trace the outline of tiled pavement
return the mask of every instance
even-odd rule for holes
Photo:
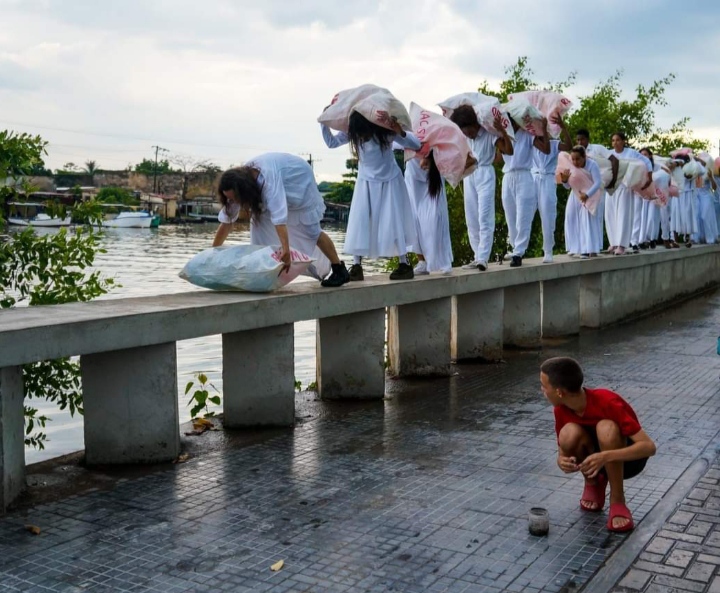
[[[452,379],[394,383],[390,399],[370,404],[315,404],[312,418],[265,442],[207,453],[169,470],[119,483],[112,491],[86,493],[8,516],[0,522],[0,590],[10,592],[288,592],[539,592],[571,592],[589,584],[607,560],[623,557],[626,537],[606,532],[606,515],[580,512],[581,477],[564,475],[556,468],[552,413],[538,390],[538,364],[544,357],[564,353],[580,358],[590,384],[616,389],[634,405],[647,432],[658,442],[658,452],[641,475],[628,483],[627,497],[642,536],[644,518],[703,452],[714,448],[720,427],[720,359],[714,354],[720,319],[720,294],[715,293],[638,322],[549,346],[542,352],[508,352],[505,364],[460,366]],[[645,572],[651,575],[642,586],[653,592],[687,582],[717,589],[717,554],[699,550],[701,536],[705,545],[717,547],[718,529],[717,497],[708,496],[702,513],[690,497],[628,573],[622,578],[621,587],[639,586]],[[530,506],[545,506],[551,514],[551,532],[545,539],[528,535],[526,517]],[[709,473],[696,492],[709,491],[716,474]],[[23,527],[36,524],[43,531],[35,537]],[[667,574],[649,571],[647,564],[666,567]],[[281,559],[285,567],[274,573],[269,567]],[[706,584],[691,577],[710,574]]]

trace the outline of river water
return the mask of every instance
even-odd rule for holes
[[[192,256],[211,245],[217,224],[195,224],[186,226],[165,225],[157,229],[105,229],[102,245],[107,252],[96,256],[96,268],[119,285],[101,299],[109,299],[146,296],[204,290],[196,287],[178,277],[179,271]],[[186,383],[198,372],[204,372],[216,388],[222,392],[222,366],[221,335],[177,342],[177,346],[180,422],[190,420],[188,398],[183,394]],[[26,463],[33,463],[83,449],[83,416],[72,416],[45,402],[33,400],[33,405],[52,419],[45,431],[48,437],[44,450],[26,449]],[[315,380],[315,321],[308,321],[295,324],[295,375],[304,387]],[[325,226],[325,230],[331,237],[340,252],[344,243],[344,227]],[[227,244],[249,242],[249,227],[232,234]],[[380,262],[364,262],[365,271],[380,270]],[[315,280],[299,278],[297,282]],[[42,229],[43,233],[56,232]],[[346,262],[351,263],[346,255]]]

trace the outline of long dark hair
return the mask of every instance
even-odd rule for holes
[[[476,113],[472,107],[468,105],[462,105],[455,109],[449,119],[461,129],[470,126],[479,126],[479,122]]]
[[[435,199],[440,195],[443,187],[443,180],[435,162],[433,151],[431,150],[426,157],[429,165],[427,172],[428,178],[428,188],[430,196]]]
[[[261,192],[263,188],[254,175],[256,170],[248,166],[243,166],[230,169],[224,172],[221,177],[218,186],[218,195],[220,203],[227,208],[230,201],[224,194],[223,191],[233,190],[237,201],[242,209],[249,210],[254,218],[259,220],[262,210],[261,206],[262,200]]]
[[[359,156],[359,148],[366,142],[372,140],[378,143],[383,151],[391,147],[392,143],[392,137],[396,134],[390,130],[377,125],[368,120],[358,112],[353,112],[349,119],[348,135],[354,156]]]
[[[644,147],[638,152],[643,153],[641,152],[646,151],[649,155],[649,159],[654,169],[655,164],[654,163],[654,158],[652,150],[648,147]]]

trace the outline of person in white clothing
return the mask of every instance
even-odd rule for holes
[[[699,227],[698,239],[700,243],[712,244],[717,242],[718,238],[718,230],[714,204],[714,194],[718,187],[711,169],[707,167],[706,162],[699,157],[695,158],[706,167],[706,173],[697,179],[697,192]]]
[[[496,116],[493,125],[500,136],[494,135],[481,127],[474,109],[466,105],[456,108],[450,118],[460,128],[467,138],[473,155],[477,162],[477,169],[463,181],[464,207],[469,240],[474,254],[474,261],[462,267],[466,269],[486,270],[492,249],[495,227],[495,209],[496,175],[493,164],[497,151],[503,154],[511,155],[513,151],[512,141],[502,125],[501,116]]]
[[[622,183],[619,183],[613,194],[606,197],[605,220],[609,241],[615,255],[623,255],[630,246],[633,231],[635,202],[636,198],[633,191]],[[652,181],[652,165],[648,159],[637,151],[626,146],[626,135],[620,131],[612,135],[613,154],[619,160],[639,159],[645,164],[647,171],[647,180],[644,187],[648,187]],[[638,253],[639,249],[638,245],[633,245],[633,252]],[[638,208],[642,209],[642,198],[636,196],[640,202]]]
[[[585,192],[573,190],[567,201],[576,201],[579,205],[577,227],[577,236],[570,240],[577,244],[576,248],[582,259],[587,259],[592,255],[596,255],[598,246],[601,242],[602,237],[598,238],[598,227],[591,213],[584,205],[588,198],[602,189],[602,180],[599,167],[596,162],[587,157],[584,147],[577,145],[571,149],[571,158],[573,166],[586,171],[592,177],[593,185]],[[569,170],[560,173],[564,187],[569,188],[568,184],[571,174]]]
[[[529,243],[533,219],[537,208],[537,193],[531,172],[533,160],[533,147],[546,155],[550,154],[550,141],[547,128],[547,119],[542,119],[542,136],[532,136],[511,119],[515,134],[515,138],[512,155],[501,155],[504,161],[502,187],[502,201],[508,228],[508,240],[513,249],[510,267],[518,267],[522,265],[522,260]]]
[[[684,243],[687,248],[692,248],[692,235],[698,234],[698,221],[696,204],[695,201],[697,180],[691,176],[684,174],[680,176],[679,187],[679,196],[673,204],[674,208],[671,212],[671,227],[677,243]],[[676,166],[681,168],[690,163],[690,157],[686,155],[678,155],[676,158],[677,164]]]
[[[641,224],[641,229],[639,237],[639,248],[642,250],[655,249],[657,245],[657,240],[660,233],[662,216],[660,211],[664,210],[667,211],[667,206],[662,206],[655,200],[642,199]],[[650,160],[653,170],[652,176],[656,185],[665,188],[667,183],[669,186],[669,174],[662,169],[659,164],[656,164],[652,150],[647,147],[640,149],[641,154]]]
[[[334,134],[327,126],[322,125],[323,138],[329,148],[336,148],[349,143],[358,160],[358,173],[349,214],[344,252],[354,256],[354,263],[350,270],[350,281],[363,281],[362,257],[399,257],[400,264],[390,275],[390,280],[405,280],[414,278],[413,268],[408,264],[407,253],[413,251],[417,238],[412,208],[401,170],[396,161],[392,149],[394,142],[401,147],[416,150],[421,149],[421,143],[414,134],[404,131],[395,119],[387,119],[392,131],[371,122],[356,111],[350,115],[348,132]]]
[[[231,169],[222,174],[218,188],[218,193],[222,208],[218,216],[220,224],[213,241],[214,248],[223,245],[231,231],[235,222],[241,218],[250,220],[251,243],[255,245],[280,245],[282,250],[280,258],[288,270],[291,262],[291,247],[315,258],[314,268],[325,287],[337,287],[349,281],[349,273],[339,258],[331,238],[321,230],[320,223],[325,210],[325,204],[318,190],[312,169],[306,161],[298,156],[282,153],[267,153],[254,158],[244,166]],[[327,278],[321,279],[327,272],[331,272]]]
[[[416,157],[406,163],[405,182],[415,215],[418,239],[415,251],[419,261],[414,270],[415,275],[425,275],[437,270],[446,275],[451,273],[453,256],[451,243],[447,199],[444,180],[437,167],[431,150],[425,158]]]
[[[533,160],[532,173],[538,200],[538,208],[540,216],[543,236],[543,248],[544,254],[543,263],[553,263],[554,238],[557,215],[557,184],[555,178],[559,151],[570,151],[572,147],[572,140],[569,132],[561,117],[555,117],[552,121],[561,127],[561,140],[550,139],[550,152],[545,154],[533,146]]]

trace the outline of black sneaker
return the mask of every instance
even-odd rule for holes
[[[642,250],[647,250],[649,247],[649,243],[646,242],[639,244],[639,248]]]
[[[631,245],[631,247],[633,254],[635,254],[639,253],[640,250],[638,245]]]
[[[364,279],[363,269],[361,264],[353,264],[349,271],[349,281],[363,281]]]
[[[324,287],[338,287],[350,281],[350,274],[346,268],[345,264],[342,262],[338,264],[332,264],[332,270],[329,276],[321,281],[321,285]]]
[[[649,244],[649,248],[652,250],[656,249],[657,245],[657,241],[653,240],[651,240]]]
[[[408,264],[404,263],[400,263],[396,269],[390,274],[390,280],[408,280],[414,278],[414,272],[412,267]]]
[[[510,267],[520,267],[522,264],[522,257],[520,256],[515,255],[511,257],[511,260]]]

